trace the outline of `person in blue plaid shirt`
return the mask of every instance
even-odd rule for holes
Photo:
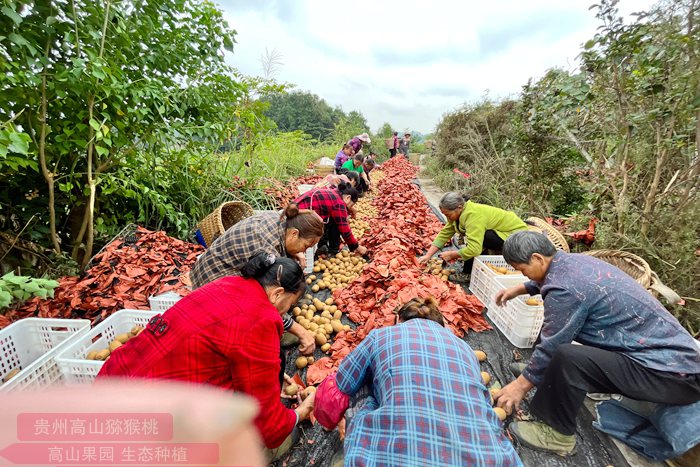
[[[510,441],[503,434],[500,422],[491,406],[489,393],[482,379],[478,360],[470,347],[444,327],[443,318],[434,299],[413,299],[399,311],[400,324],[372,331],[342,362],[335,377],[337,389],[352,398],[365,387],[370,394],[352,417],[348,416],[347,436],[344,443],[345,465],[360,466],[398,465],[523,466]]]

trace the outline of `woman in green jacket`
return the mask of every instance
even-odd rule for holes
[[[506,238],[517,231],[526,230],[527,226],[515,213],[491,206],[472,202],[469,198],[455,192],[448,192],[441,198],[439,206],[440,210],[448,219],[447,223],[437,236],[426,254],[418,259],[420,263],[426,263],[429,259],[449,242],[456,233],[464,237],[467,245],[456,251],[446,251],[440,254],[440,258],[448,262],[459,259],[465,260],[463,273],[470,274],[474,258],[487,250],[501,251]]]

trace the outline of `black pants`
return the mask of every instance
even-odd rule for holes
[[[334,255],[339,251],[340,243],[340,233],[339,229],[337,225],[330,217],[327,223],[324,228],[324,232],[318,244],[320,246],[318,247],[325,246],[328,248],[329,255]]]
[[[482,255],[488,250],[493,250],[499,254],[502,250],[504,244],[504,240],[497,235],[495,231],[491,230],[487,230],[484,235],[482,247]],[[473,265],[474,259],[472,258],[464,262],[463,273],[470,274]]]
[[[397,150],[395,149],[391,149],[389,150],[390,154],[390,158],[392,158],[397,155]]]
[[[530,405],[530,412],[561,433],[567,435],[574,435],[576,425],[576,417],[587,393],[614,393],[638,400],[664,404],[683,405],[690,404],[700,400],[700,374],[681,376],[671,373],[649,369],[622,354],[588,346],[565,344],[557,348],[545,372],[543,382],[539,385]]]

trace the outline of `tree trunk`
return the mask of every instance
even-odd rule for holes
[[[46,157],[47,118],[48,108],[46,91],[47,85],[47,79],[46,77],[47,71],[45,67],[42,73],[41,104],[40,105],[40,132],[38,148],[41,171],[44,178],[47,183],[49,196],[48,211],[49,209],[50,236],[54,250],[57,254],[61,253],[56,227],[55,196],[55,174],[49,171],[47,166]],[[46,47],[46,56],[48,56],[50,45],[50,39]]]
[[[93,165],[97,162],[95,152],[95,131],[90,124],[87,154],[87,179],[90,192],[88,205],[86,208],[82,227],[77,240],[79,241],[74,247],[73,254],[76,259],[78,251],[86,232],[87,236],[84,255],[81,264],[83,268],[87,265],[91,258],[94,242],[94,213],[97,181],[96,174],[93,170]],[[111,1],[106,1],[105,9],[99,53],[99,59],[103,59],[107,28],[109,21],[109,16]],[[88,101],[88,121],[91,122],[94,116],[95,95],[91,95]]]
[[[665,147],[657,152],[654,176],[653,177],[649,190],[645,199],[640,230],[643,236],[647,236],[651,222],[651,215],[654,210],[655,204],[655,200],[658,190],[661,177],[661,173],[666,162],[668,151]],[[657,148],[660,143],[660,129],[657,129]]]

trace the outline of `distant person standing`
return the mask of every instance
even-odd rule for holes
[[[362,134],[358,135],[351,139],[347,144],[351,146],[353,150],[355,155],[359,154],[363,147],[363,144],[370,144],[371,141],[367,132]]]
[[[399,153],[403,154],[406,157],[408,157],[409,153],[411,137],[411,133],[405,133],[403,138],[401,140],[399,146]]]
[[[391,147],[389,150],[390,154],[390,158],[392,158],[396,156],[399,145],[399,143],[398,132],[393,132],[393,134],[391,140]]]

